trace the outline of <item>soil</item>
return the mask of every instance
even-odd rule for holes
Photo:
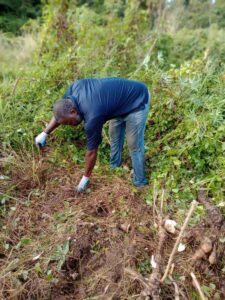
[[[34,170],[21,168],[21,165],[14,167],[6,184],[0,188],[1,193],[6,193],[8,186],[14,186],[14,205],[16,209],[11,211],[8,218],[2,220],[4,230],[1,235],[0,264],[1,272],[1,299],[52,299],[57,300],[78,299],[137,299],[143,290],[141,282],[129,277],[124,271],[126,267],[134,270],[146,278],[150,276],[152,270],[150,263],[151,256],[157,247],[157,228],[154,226],[152,208],[146,204],[143,198],[145,191],[135,191],[129,181],[115,176],[97,175],[93,176],[88,192],[81,194],[74,193],[74,186],[78,183],[83,171],[79,168],[58,168],[43,160]],[[194,270],[201,283],[205,285],[214,283],[221,299],[225,299],[225,277],[221,270],[224,259],[224,254],[220,249],[220,261],[212,267],[206,259],[198,266],[190,266],[189,260],[199,245],[198,235],[209,228],[208,222],[202,222],[186,234],[187,250],[176,255],[174,271],[179,289],[187,299],[193,299],[190,292],[192,285],[188,272]],[[174,285],[168,280],[160,287],[161,299],[174,299]],[[164,265],[167,261],[177,236],[168,233],[168,237],[164,249]],[[62,263],[58,269],[60,258],[53,255],[56,245],[62,245],[68,241],[69,249],[63,257],[61,253]],[[20,259],[14,267],[10,267],[8,272],[5,272],[10,261],[14,261]],[[19,245],[24,238],[33,240],[30,245]],[[7,203],[7,208],[10,212],[11,203]],[[38,259],[32,260],[37,254],[41,254]],[[28,273],[27,278],[23,274],[25,269]],[[52,270],[49,274],[44,270]],[[4,248],[7,243],[9,249]]]

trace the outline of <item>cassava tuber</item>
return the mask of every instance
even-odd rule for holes
[[[205,237],[199,248],[194,254],[192,257],[192,261],[194,262],[203,258],[206,258],[206,254],[211,252],[212,248],[212,241],[207,237]]]

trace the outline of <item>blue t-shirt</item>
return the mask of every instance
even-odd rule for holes
[[[87,149],[89,150],[96,149],[102,141],[102,128],[104,123],[108,120],[119,117],[123,117],[132,112],[144,109],[145,105],[148,101],[149,94],[146,85],[141,82],[119,78],[104,78],[100,79],[88,78],[74,81],[69,87],[63,97],[72,99],[77,110],[84,120],[84,126],[87,137]]]

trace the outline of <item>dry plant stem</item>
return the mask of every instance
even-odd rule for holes
[[[15,94],[17,86],[21,78],[19,78],[21,77],[17,78],[15,83],[13,87],[13,89],[11,94],[12,98]]]
[[[161,216],[163,213],[163,209],[164,199],[165,191],[163,188],[162,193],[160,207]]]
[[[145,288],[143,292],[142,291],[142,296],[151,296],[151,300],[159,300],[161,299],[160,294],[160,281],[162,269],[163,253],[164,248],[163,247],[165,243],[167,236],[168,236],[164,227],[164,222],[161,216],[159,216],[159,220],[158,225],[159,223],[158,232],[159,240],[154,256],[154,258],[156,262],[156,268],[152,269],[154,270],[147,281],[143,276],[128,268],[125,269],[125,272],[131,276],[134,279],[138,280],[143,286]]]
[[[173,276],[169,276],[169,278],[173,284],[174,286],[175,292],[175,296],[174,300],[180,300],[179,295],[179,291],[178,286],[172,277]]]
[[[169,274],[171,275],[169,276],[172,276],[175,265],[176,264],[172,263]]]
[[[108,144],[110,145],[111,144],[106,132],[104,128],[103,129],[103,134],[106,139]]]
[[[197,290],[199,293],[201,300],[206,300],[206,299],[203,293],[199,283],[194,273],[192,271],[190,274],[193,280],[194,285]]]
[[[179,292],[181,296],[181,299],[184,300],[188,300],[191,298],[188,299],[182,290],[180,288]]]
[[[179,292],[178,287],[176,283],[177,282],[173,282],[173,283],[175,290],[175,300],[180,300],[179,296]]]
[[[193,202],[192,200],[191,206],[189,210],[186,218],[178,236],[172,251],[170,256],[169,259],[165,272],[161,280],[163,283],[166,278],[170,269],[174,256],[177,251],[178,246],[180,242],[184,232],[187,226],[191,216],[196,207],[198,203],[195,199]]]
[[[159,216],[159,232],[158,230],[159,241],[156,250],[154,254],[154,258],[156,262],[156,268],[154,268],[149,278],[148,285],[150,286],[142,293],[145,295],[149,295],[151,296],[153,300],[157,300],[161,299],[160,296],[160,280],[162,271],[163,257],[163,252],[165,243],[168,236],[164,227],[164,223],[163,219]]]
[[[152,53],[154,49],[156,43],[158,39],[158,35],[154,40],[151,46],[145,56],[142,62],[138,67],[133,74],[134,74],[138,73],[145,63],[146,58],[149,57],[149,61],[150,60]]]
[[[149,285],[146,279],[140,274],[139,274],[131,269],[129,268],[125,268],[124,271],[126,273],[134,280],[138,280],[146,289],[149,289]]]

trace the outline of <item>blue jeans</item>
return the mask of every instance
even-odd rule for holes
[[[133,182],[135,186],[140,187],[148,184],[145,173],[144,152],[144,134],[146,122],[150,106],[150,95],[149,100],[144,109],[140,111],[135,112],[128,114],[125,118],[120,117],[115,119],[110,120],[109,129],[111,149],[111,156],[110,163],[112,168],[120,167],[122,160],[122,152],[124,143],[125,131],[126,133],[127,141],[130,154],[132,162],[133,172],[134,170]]]

